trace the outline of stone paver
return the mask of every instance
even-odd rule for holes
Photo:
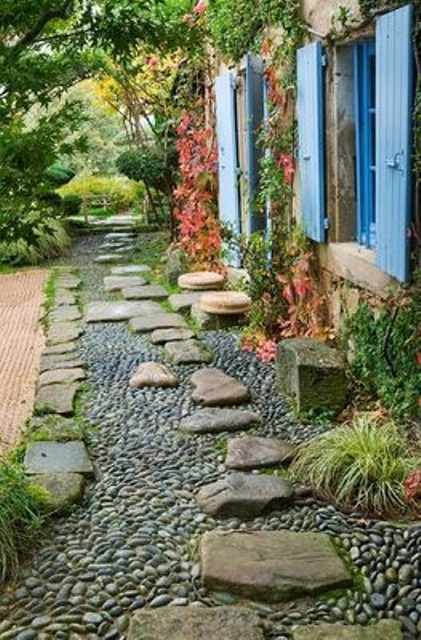
[[[178,384],[178,377],[170,371],[165,365],[157,362],[148,362],[140,364],[140,365],[129,381],[130,386],[138,388],[147,386],[158,387],[172,387]]]
[[[234,409],[206,408],[195,412],[195,413],[181,420],[179,426],[180,430],[192,433],[216,433],[226,431],[236,431],[248,429],[258,425],[262,422],[261,416],[254,412]]]
[[[193,305],[198,303],[200,299],[203,294],[203,291],[174,294],[170,295],[168,299],[171,306],[176,312],[184,311],[188,311]]]
[[[141,286],[146,285],[147,281],[143,278],[139,276],[129,275],[121,276],[108,276],[104,277],[104,287],[105,291],[111,292],[118,291],[124,288],[130,287]]]
[[[75,353],[69,353],[67,354],[60,354],[48,356],[42,356],[40,360],[39,367],[40,372],[50,371],[60,369],[71,369],[82,368],[86,365],[79,359]]]
[[[81,319],[81,314],[77,306],[73,305],[60,305],[53,310],[50,315],[51,319],[55,322],[73,321]]]
[[[80,424],[73,419],[57,415],[50,415],[48,416],[33,416],[28,424],[28,432],[37,434],[37,440],[42,441],[48,441],[65,442],[75,440],[84,440],[84,429]]]
[[[31,442],[27,445],[24,461],[25,472],[30,475],[57,473],[76,473],[89,474],[93,472],[93,468],[84,443],[80,441],[60,442]]]
[[[176,364],[207,363],[211,362],[212,356],[210,352],[206,350],[203,344],[194,339],[189,339],[191,340],[169,342],[165,344],[165,352],[167,357]]]
[[[85,317],[87,323],[96,322],[111,322],[124,321],[134,317],[162,313],[162,309],[158,303],[150,301],[103,301],[99,302],[94,302],[90,303],[86,306]]]
[[[115,263],[124,262],[125,258],[126,257],[120,254],[114,253],[112,254],[102,254],[93,259],[93,262],[101,264],[111,264]]]
[[[86,374],[83,368],[69,368],[62,365],[62,368],[58,369],[55,369],[41,373],[38,379],[38,386],[41,387],[46,385],[64,383],[70,383],[85,379]]]
[[[177,607],[155,610],[144,610],[135,614],[130,624],[127,640],[263,640],[263,633],[257,613],[249,609],[241,607],[221,607],[210,609],[202,607],[198,608]]]
[[[151,271],[150,266],[143,264],[137,265],[127,265],[116,267],[111,267],[111,274],[117,276],[128,275],[132,275],[140,273],[146,273]]]
[[[157,329],[166,328],[184,328],[187,326],[185,320],[181,315],[170,313],[163,313],[161,308],[161,312],[153,315],[146,316],[132,317],[129,322],[129,329],[134,332],[151,332]]]
[[[48,356],[53,355],[64,354],[74,352],[76,352],[76,342],[72,341],[68,341],[70,342],[60,343],[56,345],[48,345],[44,348],[42,352],[42,356]]]
[[[292,459],[296,447],[285,441],[271,438],[255,437],[244,437],[229,440],[227,444],[227,454],[225,464],[227,468],[245,471],[260,468],[277,466],[289,463]]]
[[[234,378],[215,368],[205,368],[194,373],[191,378],[191,382],[194,388],[192,398],[195,402],[210,406],[220,405],[220,406],[240,404],[246,402],[250,399],[250,393],[248,388]]]
[[[118,240],[125,239],[123,240],[133,239],[136,235],[132,232],[110,232],[105,235],[104,238],[106,241],[111,240]]]
[[[71,306],[75,305],[77,301],[76,297],[74,293],[69,291],[61,291],[63,292],[56,293],[54,301],[56,307],[65,306]]]
[[[35,475],[31,477],[31,484],[41,488],[47,491],[48,495],[46,503],[47,508],[57,511],[62,511],[66,510],[72,505],[82,499],[84,488],[84,478],[82,474],[76,473],[56,473],[47,473],[39,475]]]
[[[230,517],[251,518],[273,510],[280,510],[293,501],[294,489],[290,482],[274,476],[260,475],[250,475],[243,473],[235,473],[201,488],[196,496],[199,506],[208,514],[219,517]]]
[[[48,329],[47,338],[47,345],[51,346],[56,344],[67,343],[76,340],[83,332],[82,326],[75,322],[53,322]]]
[[[80,383],[74,382],[75,383],[57,384],[52,384],[41,387],[38,391],[35,398],[35,409],[40,412],[49,413],[56,413],[66,415],[73,413],[75,397],[80,387]]]
[[[168,293],[164,286],[157,285],[153,285],[145,284],[142,286],[134,286],[124,287],[122,290],[122,294],[125,299],[141,300],[152,299],[164,299],[168,297]]]
[[[173,342],[179,340],[183,341],[193,338],[195,334],[192,330],[184,328],[171,328],[167,329],[158,329],[152,332],[150,340],[154,344],[163,344],[169,342]]]
[[[293,627],[293,640],[403,640],[403,636],[399,622],[392,620],[380,620],[377,624],[368,626],[335,624],[323,623],[316,625],[307,625],[303,627]]]
[[[56,285],[57,289],[71,290],[76,289],[81,286],[81,280],[79,277],[72,275],[60,275],[57,280]]]
[[[326,591],[346,587],[352,585],[352,578],[342,560],[336,553],[328,535],[321,533],[300,533],[288,531],[244,531],[242,532],[207,532],[202,536],[200,547],[203,580],[206,587],[217,590],[230,591],[249,598],[269,602],[283,602],[304,596],[313,596]]]

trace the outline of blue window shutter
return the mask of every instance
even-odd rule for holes
[[[409,233],[411,204],[410,200],[411,176],[411,121],[413,74],[413,64],[411,42],[412,8],[409,4],[377,19],[376,26],[376,179],[377,264],[380,268],[401,281],[407,280],[409,273]]]
[[[308,236],[318,242],[325,242],[325,185],[324,148],[324,99],[322,64],[322,51],[321,44],[317,42],[300,48],[297,52],[297,106],[299,147],[298,151],[299,173],[300,182],[301,218]]]
[[[235,96],[235,76],[233,72],[229,71],[217,77],[215,81],[216,107],[218,151],[219,204],[219,216],[220,220],[230,226],[235,233],[241,232],[240,226],[237,151]]]
[[[245,103],[246,115],[246,131],[247,163],[245,175],[247,186],[248,228],[249,233],[264,230],[265,226],[265,219],[263,215],[257,215],[254,203],[258,187],[260,164],[260,160],[263,153],[258,144],[258,137],[260,133],[264,115],[263,61],[260,58],[247,54],[245,58],[246,78],[246,96]]]

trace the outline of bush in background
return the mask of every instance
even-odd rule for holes
[[[83,199],[78,195],[70,194],[63,197],[61,201],[62,209],[64,216],[78,215],[80,213],[83,201]]]
[[[57,185],[64,185],[66,184],[75,177],[75,172],[69,168],[56,163],[47,168],[45,172],[47,179],[51,182]]]
[[[153,148],[144,147],[140,149],[131,149],[118,156],[116,160],[116,167],[121,173],[129,178],[138,182],[143,182],[150,188],[165,191],[165,178],[166,168],[164,158]]]
[[[113,206],[119,212],[123,212],[128,210],[140,200],[144,197],[144,187],[138,183],[125,177],[117,176],[112,177],[88,175],[78,175],[67,184],[59,189],[58,191],[62,197],[73,196],[78,196],[82,199],[84,208],[89,208]]]

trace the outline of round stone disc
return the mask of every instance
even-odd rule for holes
[[[222,315],[238,315],[246,313],[250,310],[251,300],[245,293],[233,291],[217,291],[219,292],[205,293],[201,296],[199,303],[201,309],[208,313]]]
[[[205,271],[198,271],[196,272],[186,273],[179,276],[178,281],[178,285],[181,289],[196,290],[221,289],[224,284],[224,276],[217,272]]]

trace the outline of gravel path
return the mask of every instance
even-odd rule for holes
[[[32,411],[35,390],[36,368],[44,342],[43,333],[39,322],[44,295],[43,288],[48,274],[48,270],[33,270],[0,276],[0,454],[5,454],[19,439],[19,430]]]
[[[66,517],[55,520],[44,533],[33,558],[22,569],[15,584],[0,596],[0,639],[124,639],[131,613],[146,605],[152,607],[171,605],[213,606],[234,602],[229,593],[212,597],[199,585],[196,547],[202,533],[211,530],[256,528],[264,530],[323,531],[331,534],[339,548],[348,552],[356,570],[361,572],[356,588],[324,599],[307,609],[298,608],[294,603],[285,608],[255,606],[266,622],[266,638],[289,639],[291,625],[321,620],[365,623],[389,616],[401,621],[405,640],[421,638],[421,524],[401,527],[386,523],[365,521],[311,501],[246,523],[236,519],[217,521],[199,511],[192,494],[199,486],[223,477],[225,435],[182,436],[176,429],[179,419],[193,412],[188,379],[198,366],[172,367],[182,380],[180,386],[171,390],[129,388],[129,377],[141,361],[162,359],[162,349],[152,346],[145,337],[128,333],[125,323],[89,325],[80,343],[80,353],[88,365],[88,388],[82,400],[82,411],[93,424],[88,445],[98,473],[82,505]],[[317,434],[318,427],[304,427],[294,423],[276,389],[274,367],[257,361],[253,355],[237,350],[235,333],[205,332],[202,337],[214,354],[214,365],[251,386],[252,400],[248,407],[262,414],[265,423],[247,434],[282,436],[297,442]],[[86,300],[102,299],[101,281],[108,268],[93,267],[90,257],[102,238],[85,238],[76,245],[72,263],[80,265]],[[149,245],[151,237],[141,241]]]

